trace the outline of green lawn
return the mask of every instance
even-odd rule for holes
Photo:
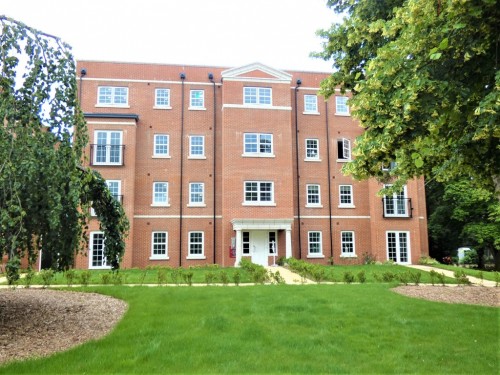
[[[453,305],[408,298],[392,292],[388,284],[375,283],[362,285],[268,285],[247,287],[159,288],[117,286],[113,287],[91,287],[86,290],[115,296],[128,302],[129,308],[124,318],[108,337],[47,358],[16,363],[0,368],[0,373],[10,374],[33,373],[232,373],[349,373],[490,374],[497,374],[499,362],[498,308],[463,305]]]
[[[440,264],[438,265],[432,265],[432,267],[452,271],[454,272],[458,270],[460,271],[464,271],[466,275],[475,277],[480,278],[482,273],[483,280],[497,281],[497,280],[500,276],[497,272],[493,271],[483,271],[475,269],[472,269],[464,267],[460,267],[451,265]]]

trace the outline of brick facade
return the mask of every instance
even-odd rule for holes
[[[231,267],[243,257],[250,257],[255,263],[270,264],[279,256],[292,256],[320,263],[361,263],[367,253],[381,262],[390,258],[402,263],[415,263],[421,255],[428,255],[424,184],[422,180],[409,181],[403,199],[391,199],[385,206],[376,194],[381,187],[375,180],[356,182],[342,174],[343,156],[363,129],[346,113],[338,113],[342,108],[340,93],[326,101],[317,94],[320,83],[329,74],[305,72],[284,72],[257,63],[238,68],[79,61],[78,72],[85,71],[79,78],[82,107],[88,123],[90,143],[87,151],[89,164],[114,184],[115,194],[119,195],[131,225],[122,267],[144,267],[150,265],[188,266],[215,263]],[[78,256],[76,266],[81,268],[105,266],[100,260],[99,234],[91,238],[88,256]],[[100,226],[92,218],[89,231],[95,234]],[[155,203],[154,185],[158,189]]]

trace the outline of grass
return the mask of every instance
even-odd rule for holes
[[[499,362],[498,309],[494,308],[466,305],[454,305],[413,299],[390,292],[390,284],[366,284],[362,285],[325,285],[295,286],[285,285],[242,287],[167,288],[129,287],[91,287],[86,290],[112,295],[128,302],[129,308],[124,318],[110,335],[101,340],[91,342],[52,357],[15,363],[0,368],[0,373],[184,373],[411,373],[419,374],[444,373],[497,374]]]
[[[495,281],[497,276],[495,271],[489,271],[473,269],[465,267],[454,266],[452,265],[438,264],[440,265],[433,265],[433,267],[446,270],[452,271],[454,272],[458,270],[463,271],[464,271],[466,275],[478,278],[480,278],[482,272],[483,278],[484,280]]]

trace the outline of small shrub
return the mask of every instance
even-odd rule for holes
[[[142,272],[140,276],[140,278],[139,282],[141,286],[142,286],[147,275],[148,271],[148,267],[146,267]]]
[[[383,272],[382,276],[382,280],[385,282],[390,282],[394,280],[395,278],[395,274],[389,271],[385,271],[387,272]]]
[[[379,273],[375,272],[373,274],[374,279],[378,282],[382,282],[383,281],[381,275],[380,277]]]
[[[436,279],[438,278],[438,274],[435,270],[431,270],[429,273],[429,274],[431,281],[431,282],[434,287]]]
[[[69,269],[64,272],[64,276],[68,287],[72,286],[76,277],[76,273],[75,269]]]
[[[454,276],[457,281],[459,285],[469,285],[470,283],[469,278],[468,280],[467,276],[463,270],[457,270],[454,272]]]
[[[286,258],[285,256],[281,256],[277,258],[276,264],[280,266],[284,266],[286,263]]]
[[[452,257],[448,256],[442,258],[442,262],[443,264],[452,265],[453,263],[453,261]]]
[[[20,268],[21,262],[19,257],[15,256],[10,259],[9,260],[6,265],[6,275],[8,283],[8,285],[16,285],[18,281],[20,278]]]
[[[366,252],[364,253],[363,254],[363,264],[369,265],[377,263],[376,262],[376,258],[371,254],[367,252]]]
[[[35,275],[35,273],[32,267],[30,266],[24,278],[25,284],[25,288],[30,288],[31,285],[34,277]]]
[[[462,260],[461,259],[461,263],[468,265],[473,265],[478,264],[479,258],[477,252],[478,251],[471,249],[473,250],[466,251]]]
[[[221,270],[219,274],[219,278],[223,285],[227,285],[229,282],[229,277],[226,271],[225,270]]]
[[[80,273],[80,284],[83,286],[88,286],[91,278],[91,273],[89,270],[85,270]]]
[[[421,256],[418,262],[418,264],[423,265],[438,265],[439,263],[437,260],[428,256]]]
[[[495,284],[496,282],[495,286],[498,287],[499,287],[500,283],[500,274],[499,272],[495,272]]]
[[[238,270],[236,270],[233,274],[233,281],[236,286],[238,286],[241,280],[241,272]]]
[[[114,271],[112,275],[112,280],[114,285],[122,285],[124,282],[124,275],[118,271]]]
[[[396,279],[398,280],[405,285],[408,285],[410,279],[410,275],[409,271],[405,271],[405,272],[400,273],[396,275]]]
[[[279,271],[274,272],[270,271],[268,276],[271,281],[277,284],[285,284],[285,280],[281,275]]]
[[[183,273],[182,276],[184,280],[184,281],[187,285],[192,286],[192,280],[194,273],[194,272],[190,270]]]
[[[54,271],[51,269],[45,269],[40,271],[40,275],[42,279],[43,283],[43,287],[45,288],[49,287],[54,277]]]
[[[445,286],[445,276],[443,272],[439,273],[435,273],[437,274],[437,276],[439,283],[441,283],[442,286]]]
[[[364,270],[360,270],[362,271],[358,272],[357,276],[358,282],[362,284],[366,282],[366,274]]]
[[[213,284],[216,279],[216,275],[215,273],[211,271],[207,271],[205,274],[205,281],[207,285],[207,286]]]
[[[252,272],[252,279],[255,284],[264,284],[267,280],[268,282],[269,278],[266,269],[263,267],[261,266],[257,268]]]
[[[163,268],[159,268],[158,270],[157,277],[157,282],[159,286],[161,286],[165,284],[167,284],[167,269]]]
[[[107,285],[111,283],[112,274],[110,273],[105,273],[100,275],[101,283],[105,285]]]
[[[484,280],[484,276],[482,271],[480,271],[478,277],[480,280],[481,285],[483,285]]]
[[[350,284],[354,282],[355,280],[355,278],[351,271],[345,271],[343,274],[343,279],[345,283]]]
[[[334,265],[334,257],[330,256],[328,259],[328,264],[332,266]]]
[[[172,268],[171,275],[172,283],[176,285],[179,285],[179,273],[180,273],[178,268],[174,268],[173,270]]]
[[[319,284],[325,279],[325,270],[323,267],[319,266],[318,267],[314,267],[311,271],[313,280]]]
[[[410,280],[416,285],[418,286],[420,282],[421,278],[421,273],[419,272],[410,272],[409,275]]]

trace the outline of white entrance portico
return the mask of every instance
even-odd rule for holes
[[[285,230],[285,257],[288,258],[292,256],[291,226],[293,221],[292,219],[233,219],[231,222],[233,226],[233,230],[236,231],[236,260],[235,265],[238,265],[243,255],[251,256],[252,262],[267,266],[269,262],[268,261],[270,255],[273,255],[273,250],[278,256],[277,236],[273,235],[281,230]]]

